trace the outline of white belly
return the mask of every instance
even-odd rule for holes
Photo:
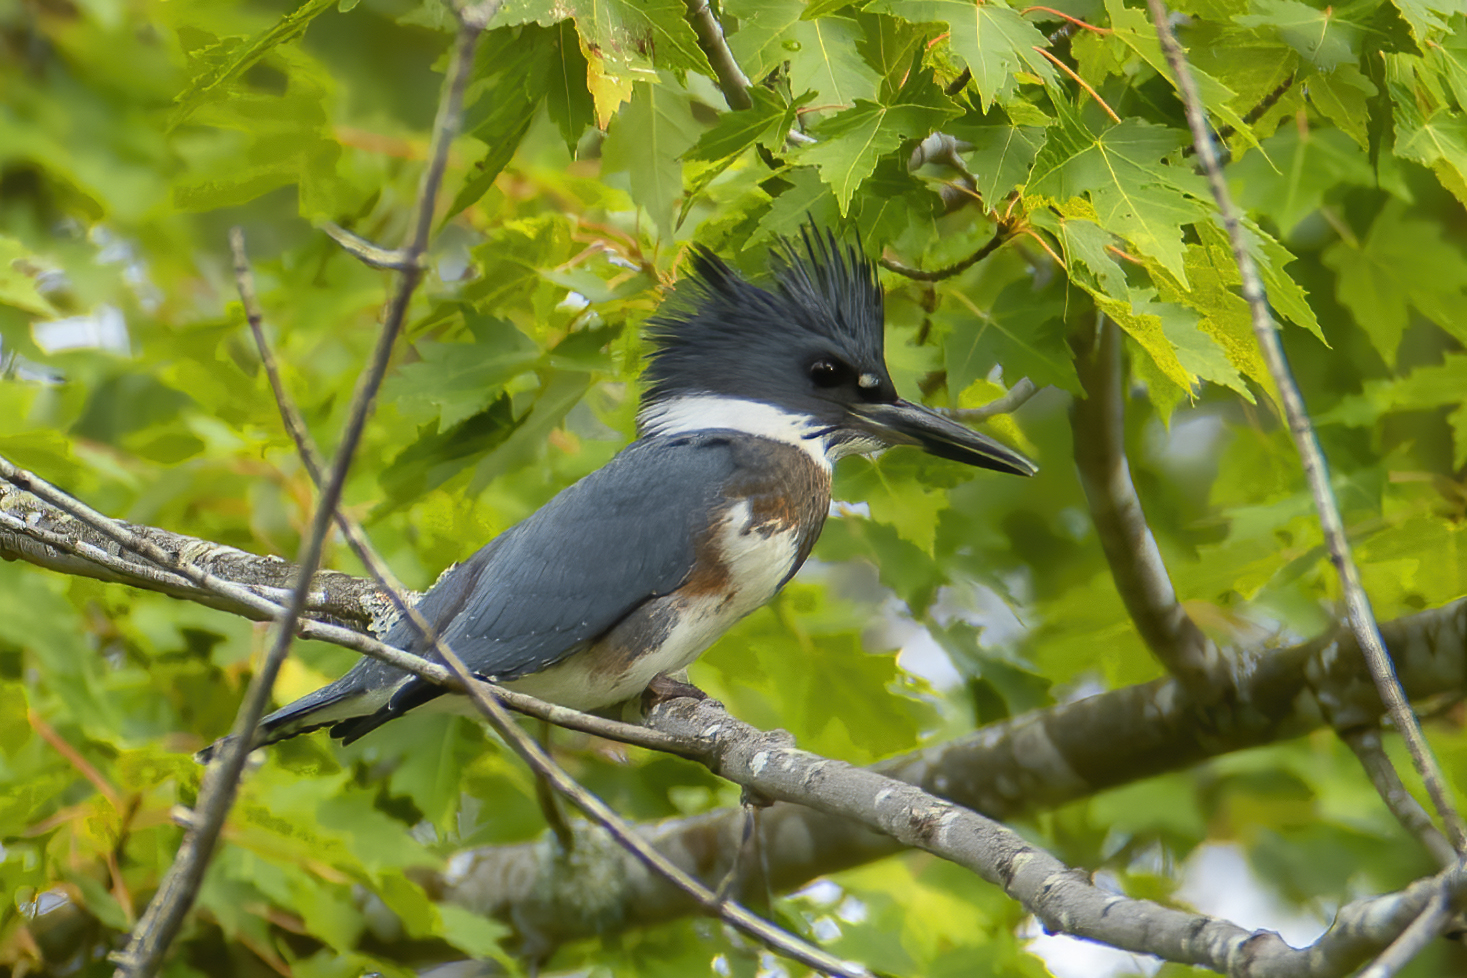
[[[598,663],[597,646],[580,652],[549,668],[506,683],[509,688],[571,708],[589,710],[619,702],[640,693],[656,675],[684,669],[740,619],[769,601],[795,566],[800,542],[796,528],[773,532],[753,528],[749,503],[736,505],[718,531],[716,542],[727,574],[727,586],[718,593],[691,596],[674,594],[655,599],[643,608],[646,616],[670,615],[674,622],[655,649],[642,650],[613,672]],[[616,641],[615,629],[607,642]]]

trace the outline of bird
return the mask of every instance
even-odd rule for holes
[[[691,269],[647,325],[652,344],[634,442],[442,576],[415,607],[475,675],[546,701],[584,711],[606,708],[643,693],[658,677],[677,676],[740,619],[771,600],[809,558],[831,506],[833,464],[844,456],[906,445],[971,466],[1024,476],[1038,472],[1025,456],[926,407],[900,399],[884,359],[885,304],[875,267],[858,249],[806,224],[798,239],[780,239],[770,252],[771,283],[751,283],[708,249],[691,250]],[[467,699],[375,659],[365,658],[341,678],[264,717],[253,736],[256,748],[324,727],[348,745],[385,723],[442,698]],[[385,636],[386,643],[435,660],[431,644],[405,616]]]

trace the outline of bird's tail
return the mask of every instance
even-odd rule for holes
[[[332,726],[374,713],[381,704],[372,692],[340,681],[315,691],[263,718],[254,732],[251,749],[256,749],[328,726]],[[222,738],[194,754],[197,763],[205,764],[232,739],[232,735]]]

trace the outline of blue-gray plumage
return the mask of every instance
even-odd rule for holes
[[[695,252],[694,273],[650,326],[657,349],[648,368],[638,441],[447,573],[420,601],[418,611],[475,673],[531,695],[582,710],[604,707],[641,693],[656,676],[681,671],[736,621],[773,597],[808,557],[829,509],[832,463],[843,455],[904,443],[976,466],[1029,476],[1036,468],[1022,456],[924,408],[899,400],[884,363],[882,296],[871,264],[825,235],[806,232],[801,250],[789,244],[776,256],[774,289],[753,286],[710,253]],[[438,687],[368,658],[341,679],[265,717],[255,739],[259,746],[324,726],[348,742],[443,694]],[[431,648],[405,618],[385,637],[388,643],[432,658]]]

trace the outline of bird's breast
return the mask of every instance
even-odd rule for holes
[[[581,652],[548,669],[513,681],[510,687],[575,708],[595,709],[639,694],[656,675],[684,669],[740,619],[769,601],[805,561],[819,533],[830,504],[830,476],[799,450],[780,445],[754,445],[757,452],[724,487],[723,499],[694,538],[694,563],[682,584],[670,593],[651,597]]]

